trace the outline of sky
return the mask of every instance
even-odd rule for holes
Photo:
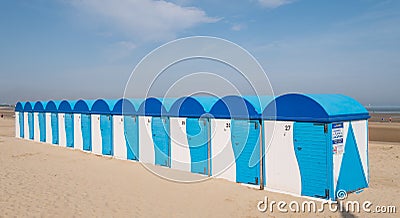
[[[227,40],[248,51],[263,68],[275,95],[291,92],[314,93],[338,93],[350,96],[365,105],[400,105],[400,0],[243,0],[239,1],[221,0],[178,0],[164,1],[142,0],[0,0],[0,103],[13,104],[18,101],[30,101],[55,99],[104,98],[119,98],[123,96],[126,85],[134,68],[148,54],[160,46],[173,40],[194,36],[210,36]],[[211,60],[191,60],[172,67],[163,75],[166,79],[160,82],[157,94],[161,94],[180,77],[197,72],[210,72],[233,80],[243,94],[248,94],[249,86],[234,77],[231,68]],[[210,90],[219,95],[232,94],[232,89],[223,86],[219,87],[220,82],[214,77],[188,80],[185,87],[176,88],[174,94],[179,96],[179,90],[188,89],[193,92]],[[138,88],[133,97],[140,97],[146,95],[140,81],[135,81]],[[253,72],[242,72],[247,76],[256,77]]]

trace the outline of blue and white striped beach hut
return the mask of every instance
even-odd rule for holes
[[[49,100],[51,101],[46,102],[45,109],[44,108],[46,115],[46,121],[45,121],[47,126],[46,129],[46,142],[54,145],[58,145],[59,143],[59,125],[58,110],[58,106],[60,102],[61,101],[55,101]]]
[[[24,138],[33,140],[34,138],[34,123],[33,108],[31,103],[30,102],[26,102],[24,105],[24,119],[26,122],[24,130]]]
[[[82,99],[77,101],[74,105],[73,109],[74,117],[74,148],[79,150],[88,151],[92,151],[92,147],[91,118],[90,109],[95,101],[91,100],[82,100]]]
[[[41,101],[37,101],[34,105],[33,109],[34,117],[34,139],[35,141],[46,142],[46,120],[44,108],[43,104]]]
[[[108,155],[113,156],[113,136],[112,117],[110,108],[112,108],[116,101],[111,100],[97,99],[93,104],[90,111],[91,115],[91,123],[92,145],[92,152],[96,154],[103,155]]]
[[[15,107],[15,136],[19,138],[24,138],[24,106],[22,102],[17,102],[16,106]]]
[[[71,148],[75,147],[74,146],[74,122],[73,107],[75,102],[74,101],[62,100],[58,107],[59,130],[59,145],[61,146],[65,146]]]
[[[156,98],[146,98],[139,107],[137,113],[139,121],[139,161],[144,163],[148,163],[162,166],[171,167],[171,162],[170,155],[169,118],[167,115],[167,111],[160,100]]]
[[[189,96],[180,98],[174,101],[169,110],[168,115],[170,119],[171,157],[171,168],[196,173],[207,175],[211,176],[211,141],[211,125],[209,112],[213,104],[219,100],[215,97],[199,97]]]
[[[136,108],[134,104],[131,100],[127,99],[119,99],[114,105],[111,113],[113,117],[113,137],[114,153],[114,157],[119,159],[138,160],[139,156],[139,144],[138,121],[136,112]],[[135,100],[132,101],[135,102]]]
[[[342,95],[321,95],[288,94],[277,97],[263,112],[264,126],[264,140],[266,152],[265,161],[265,172],[266,188],[306,196],[316,197],[335,200],[337,191],[342,190],[349,192],[368,187],[369,180],[368,153],[368,112],[361,104],[349,97]]]

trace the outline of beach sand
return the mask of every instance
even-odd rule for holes
[[[152,217],[156,216],[167,217],[278,217],[283,215],[296,217],[301,216],[364,216],[368,214],[331,212],[319,213],[284,214],[278,211],[262,213],[257,210],[257,203],[267,196],[269,200],[289,202],[295,200],[301,202],[309,199],[250,188],[243,185],[226,181],[222,179],[210,179],[203,182],[188,184],[167,181],[156,176],[148,171],[139,163],[98,156],[80,151],[14,138],[14,119],[0,119],[0,217],[21,216],[67,217],[74,216],[85,217],[90,216],[111,217]],[[349,194],[348,200],[371,201],[375,205],[400,207],[400,168],[399,163],[400,143],[388,142],[370,142],[370,187],[358,194],[354,193]],[[158,167],[166,173],[185,174],[171,169]],[[199,176],[187,173],[188,178]],[[377,216],[383,214],[371,214]]]

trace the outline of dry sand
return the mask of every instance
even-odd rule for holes
[[[74,216],[85,217],[89,216],[140,217],[245,217],[278,217],[285,215],[277,211],[261,213],[257,210],[257,203],[266,196],[271,200],[288,202],[295,200],[301,202],[308,199],[282,194],[257,190],[220,179],[211,179],[204,182],[189,184],[176,183],[164,180],[154,175],[148,171],[139,163],[108,158],[61,147],[14,138],[14,119],[0,119],[0,217],[22,216],[67,217]],[[399,163],[400,143],[392,143],[370,142],[370,170],[371,178],[370,187],[359,194],[349,194],[348,200],[370,201],[375,205],[393,205],[400,209],[400,168]],[[285,214],[292,217],[303,216],[365,216],[371,214],[345,213],[336,213],[327,212],[314,214]],[[163,169],[168,173],[183,173],[168,169]],[[396,214],[388,214],[389,218]],[[190,177],[196,175],[186,174]],[[372,214],[378,216],[383,214]]]

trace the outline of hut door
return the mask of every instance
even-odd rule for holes
[[[231,137],[233,149],[236,161],[236,181],[241,183],[245,183],[258,185],[259,183],[260,173],[259,158],[260,160],[259,137],[260,126],[258,121],[248,120],[232,120],[231,133]]]
[[[170,155],[169,142],[169,119],[166,117],[154,117],[153,116],[151,125],[152,131],[152,136],[154,144],[155,160],[155,164],[157,165],[166,166],[170,167],[169,160]]]
[[[52,136],[52,144],[59,144],[59,139],[58,122],[58,117],[57,113],[51,113],[51,120]]]
[[[102,142],[102,154],[105,155],[113,155],[112,138],[112,122],[111,115],[100,115],[100,123]]]
[[[38,113],[39,121],[40,136],[40,140],[41,142],[45,142],[46,140],[46,122],[45,113]]]
[[[139,149],[138,134],[138,126],[137,117],[135,116],[124,116],[124,132],[127,149],[127,159],[130,160],[138,160]]]
[[[299,122],[295,122],[293,131],[294,135],[294,148],[299,167],[301,178],[301,186],[302,184],[301,193],[302,195],[322,198],[329,198],[328,155],[329,151],[328,146],[328,136],[326,126],[322,124]]]
[[[186,121],[186,133],[190,151],[191,163],[191,172],[203,174],[208,175],[208,135],[209,123],[208,119],[204,118],[196,119],[198,118],[187,118]]]
[[[71,113],[66,113],[65,116],[65,124],[66,142],[66,146],[69,147],[74,147],[74,123],[73,114]]]
[[[19,120],[20,136],[22,138],[24,138],[24,114],[23,112],[19,112]]]
[[[29,112],[28,114],[28,118],[29,134],[29,139],[33,140],[34,138],[34,124],[33,113]]]
[[[82,134],[83,146],[83,150],[87,151],[91,151],[92,150],[91,141],[91,115],[89,114],[82,114],[81,117],[81,126]]]

